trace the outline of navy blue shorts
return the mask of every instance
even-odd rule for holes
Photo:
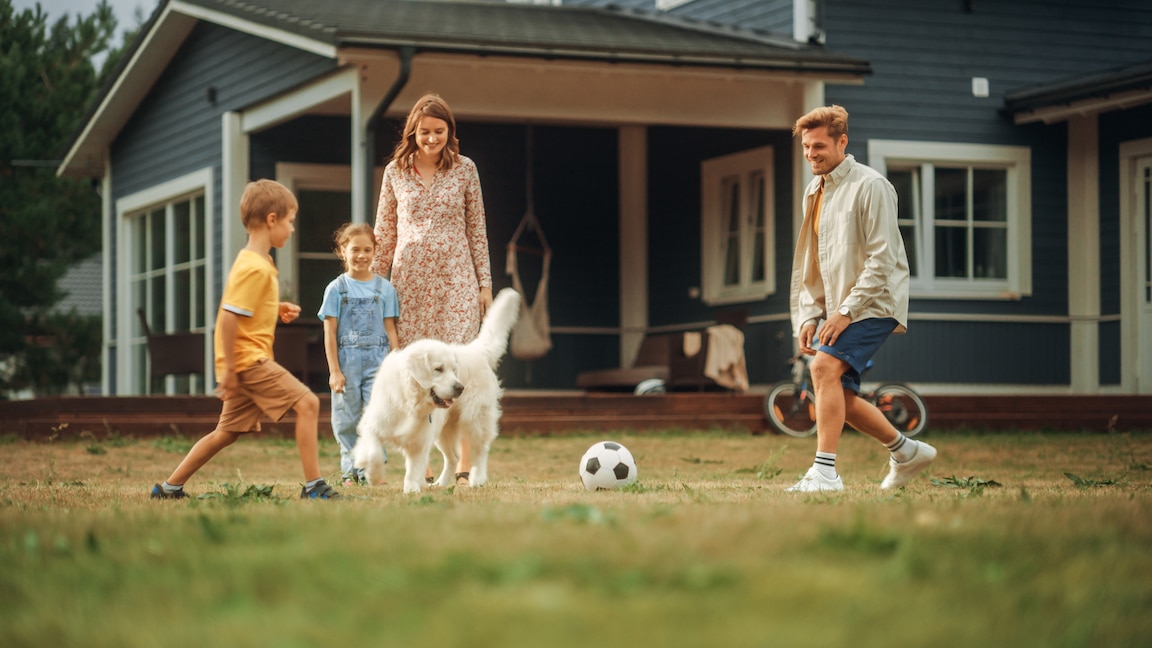
[[[833,346],[820,344],[816,350],[835,356],[849,364],[849,368],[840,379],[844,387],[859,394],[861,382],[861,376],[871,358],[896,328],[898,322],[892,318],[869,318],[850,324],[840,335]]]

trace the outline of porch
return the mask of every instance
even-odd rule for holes
[[[587,431],[680,429],[684,430],[733,429],[761,435],[769,431],[763,413],[763,393],[734,394],[709,392],[638,396],[629,394],[511,390],[504,396],[501,429],[503,435],[551,435]],[[174,434],[197,436],[212,430],[220,410],[219,400],[208,396],[79,397],[67,396],[21,401],[0,401],[0,435],[14,435],[27,439],[45,439],[57,435],[65,438],[88,434],[102,439],[110,435],[155,436]],[[1007,395],[924,395],[929,411],[928,432],[962,428],[995,431],[1018,430],[1084,430],[1097,432],[1139,430],[1152,430],[1152,397],[1120,395],[1087,396]],[[291,413],[281,422],[264,424],[266,432],[284,436],[293,434]],[[321,434],[329,434],[330,397],[321,394]]]

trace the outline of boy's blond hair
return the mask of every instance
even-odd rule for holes
[[[263,223],[268,214],[275,213],[278,220],[288,216],[290,212],[298,209],[298,203],[296,197],[284,185],[269,179],[262,179],[247,183],[240,201],[240,210],[243,223],[246,229],[250,229],[259,223]]]
[[[827,127],[828,134],[835,140],[848,133],[848,112],[842,107],[838,105],[818,107],[801,117],[795,122],[792,132],[793,136],[801,134],[805,130],[809,130],[821,127]]]

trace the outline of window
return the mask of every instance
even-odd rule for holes
[[[771,259],[774,241],[773,151],[772,147],[763,147],[704,161],[702,165],[702,266],[703,300],[710,305],[762,299],[775,291],[774,265]]]
[[[275,176],[297,196],[299,207],[295,233],[283,249],[276,251],[276,260],[281,280],[281,299],[298,303],[302,307],[301,318],[316,319],[326,285],[343,272],[343,264],[335,254],[333,235],[336,229],[347,222],[357,220],[352,213],[351,170],[349,166],[312,164],[278,163]],[[373,196],[377,196],[384,169],[378,168],[373,171],[374,189]],[[368,222],[373,224],[376,205],[373,201]]]
[[[127,274],[131,336],[132,391],[136,393],[158,393],[177,394],[204,393],[204,376],[171,376],[149,380],[147,370],[148,354],[143,326],[135,315],[138,308],[143,308],[149,326],[155,333],[206,332],[206,266],[205,197],[201,191],[125,214],[125,223],[130,244],[127,256],[130,268]]]
[[[1031,293],[1031,256],[1030,151],[1024,147],[873,140],[869,142],[869,164],[888,177],[899,195],[899,224],[910,263],[912,297],[929,298],[1014,299]]]

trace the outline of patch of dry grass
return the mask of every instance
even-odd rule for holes
[[[632,646],[911,646],[915,645],[1138,646],[1151,635],[1150,607],[1152,436],[1139,434],[937,434],[927,438],[941,453],[928,473],[897,493],[880,492],[886,457],[882,447],[856,434],[846,434],[837,464],[849,491],[840,495],[793,495],[783,491],[810,466],[815,440],[716,432],[609,434],[630,448],[639,465],[640,482],[621,492],[587,492],[578,482],[577,461],[602,434],[500,438],[493,447],[490,486],[477,489],[431,489],[417,496],[400,493],[402,459],[394,456],[388,486],[344,488],[345,502],[299,502],[300,466],[293,443],[268,437],[243,439],[211,462],[187,486],[190,493],[218,496],[182,502],[150,502],[147,491],[176,465],[193,440],[171,437],[32,443],[7,439],[0,452],[0,636],[11,646],[79,646],[224,645],[244,646],[397,645],[403,642],[513,646],[581,646],[610,640]],[[324,439],[321,464],[335,477],[338,461],[335,443]],[[237,497],[251,485],[272,486],[272,497]]]

